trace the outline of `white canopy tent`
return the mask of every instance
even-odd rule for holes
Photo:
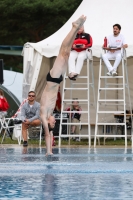
[[[94,66],[99,66],[98,61],[101,51],[101,46],[103,45],[104,37],[109,35],[113,32],[113,27],[112,27],[115,23],[119,23],[122,27],[121,32],[125,37],[129,46],[127,50],[127,56],[130,57],[130,66],[132,65],[133,47],[133,38],[132,40],[133,32],[133,25],[132,21],[133,17],[133,10],[132,12],[133,4],[133,0],[113,0],[109,1],[105,0],[83,0],[79,7],[71,17],[59,30],[49,37],[44,40],[37,43],[26,43],[23,48],[24,64],[24,69],[23,92],[23,99],[27,97],[28,90],[34,90],[37,92],[38,100],[39,102],[43,89],[45,85],[45,78],[47,73],[52,66],[55,58],[58,54],[60,46],[64,38],[71,28],[72,24],[77,18],[83,14],[88,17],[84,25],[85,27],[85,31],[92,35],[93,41],[93,45],[92,49],[94,58],[97,62]],[[94,74],[96,89],[97,87],[98,71],[96,67]],[[129,76],[129,83],[131,80]]]
[[[132,12],[133,5],[133,1],[131,0],[113,0],[109,1],[105,0],[83,0],[79,7],[78,8],[72,16],[59,30],[49,37],[44,40],[37,43],[28,43],[25,45],[29,44],[32,47],[42,55],[46,57],[50,57],[57,56],[62,41],[70,29],[71,27],[72,22],[76,20],[77,18],[83,14],[88,17],[84,25],[85,27],[85,31],[91,34],[93,38],[93,55],[99,58],[102,42],[103,44],[104,37],[112,33],[112,28],[113,24],[117,23],[121,24],[122,28],[122,34],[124,34],[127,39],[127,44],[128,42],[129,46],[127,53],[128,57],[133,55],[133,41],[132,37],[133,33],[133,25],[132,21],[133,17],[133,10]]]

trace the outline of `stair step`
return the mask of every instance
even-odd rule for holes
[[[100,78],[123,78],[123,76],[100,76]]]
[[[64,90],[88,90],[88,88],[64,88]]]
[[[79,76],[76,78],[86,78],[87,80],[88,76]],[[65,76],[65,78],[68,78],[68,76]]]
[[[106,85],[112,85],[115,86],[113,85],[118,86],[123,86],[123,83],[106,83]],[[125,85],[127,85],[126,83]]]
[[[87,84],[92,85],[93,85],[95,84],[91,82],[87,83],[88,82],[80,83],[74,83],[76,82],[72,83],[72,85],[89,85]]]
[[[114,134],[116,135],[106,134],[98,135],[100,134],[96,135],[96,137],[114,137],[112,138],[117,137],[128,137],[125,135],[118,135]]]
[[[99,88],[99,90],[123,90],[125,88]]]
[[[108,123],[110,122],[103,123],[105,122],[101,123],[103,122],[98,122],[97,125],[126,125],[126,123],[119,123],[113,122],[115,123],[112,122]]]
[[[71,137],[71,138],[76,137],[89,137],[89,135],[80,135],[82,134],[78,135],[72,135],[64,134],[59,135],[64,138]]]
[[[78,102],[88,102],[88,100],[87,99],[78,99]],[[63,100],[63,102],[72,102],[72,100],[74,100],[74,99],[65,99],[65,100]],[[76,100],[76,99],[75,99]]]
[[[124,111],[99,111],[96,113],[107,113],[120,114],[124,113]]]
[[[65,122],[67,123],[64,122],[60,124],[63,125],[88,125],[87,121],[85,124],[84,122],[74,123],[70,122],[72,123]]]
[[[106,109],[107,111],[107,107],[110,106],[124,106],[124,101],[123,104],[121,103],[107,102],[99,102],[99,104],[97,105],[102,106],[107,106]]]
[[[97,101],[102,102],[110,102],[110,101],[115,102],[118,101],[116,102],[120,101],[118,102],[124,102],[124,100],[122,99],[101,99]]]
[[[62,113],[88,113],[88,111],[62,111]]]

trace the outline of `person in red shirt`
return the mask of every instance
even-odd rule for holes
[[[76,78],[80,73],[85,59],[90,56],[90,53],[89,48],[92,47],[92,38],[90,34],[84,32],[84,26],[82,26],[79,30],[73,43],[69,58],[68,62],[69,70],[69,79],[72,80],[76,80]],[[77,62],[76,60],[77,58]]]
[[[6,98],[5,98],[3,90],[0,90],[0,118],[4,118],[7,114],[7,110],[9,109],[9,105]]]

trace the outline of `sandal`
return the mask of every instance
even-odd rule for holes
[[[72,77],[68,76],[69,79],[75,81],[77,76],[79,75],[77,74],[73,75]],[[70,75],[70,74],[69,73],[69,75]]]
[[[75,77],[76,79],[78,75],[79,74],[77,74],[73,76]]]
[[[68,76],[69,79],[75,81],[76,81],[76,79],[73,75],[73,77],[70,77]]]

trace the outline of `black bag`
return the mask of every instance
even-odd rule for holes
[[[16,119],[14,119],[14,124],[21,124],[22,122],[22,120]]]

